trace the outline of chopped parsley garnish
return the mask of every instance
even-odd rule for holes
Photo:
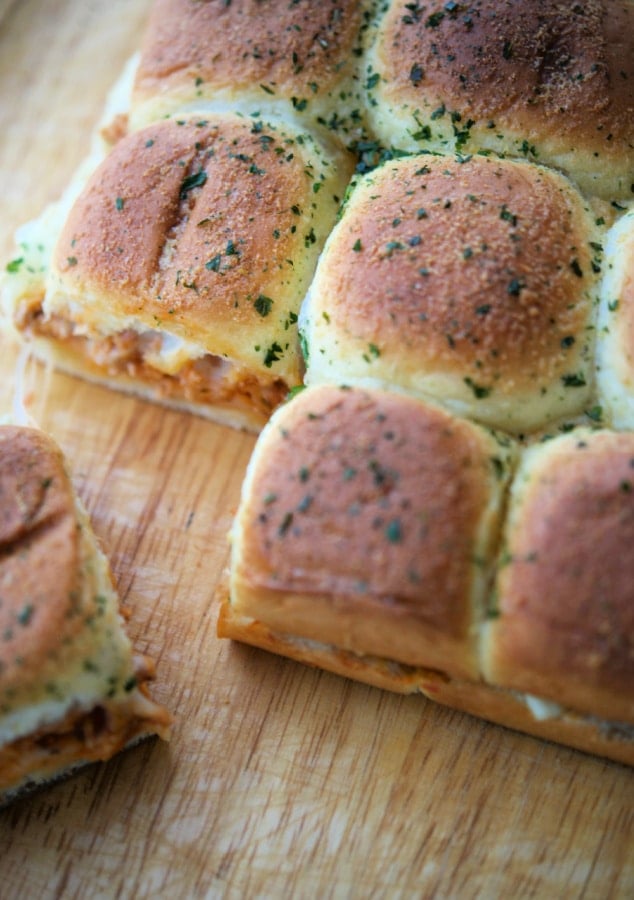
[[[514,278],[507,284],[507,292],[512,296],[519,296],[521,291],[524,286],[523,282],[519,278]]]
[[[284,517],[278,529],[278,534],[281,536],[285,535],[292,523],[293,519],[293,512],[287,512]]]
[[[489,396],[492,390],[491,387],[481,385],[475,382],[468,376],[464,378],[465,384],[472,390],[476,399],[483,399]]]
[[[272,299],[260,293],[254,302],[254,306],[257,312],[263,317],[269,316],[273,303]]]
[[[19,624],[25,627],[29,624],[33,615],[34,609],[33,604],[26,604],[17,615],[17,620]]]
[[[264,365],[270,369],[273,363],[279,361],[283,354],[283,349],[276,341],[267,349],[264,360]]]
[[[586,411],[586,416],[592,421],[597,422],[601,422],[603,414],[603,408],[599,405],[595,405],[590,409]]]
[[[415,63],[412,66],[410,71],[409,78],[413,85],[416,86],[421,82],[424,76],[424,71],[421,65]]]
[[[203,186],[207,180],[207,173],[202,169],[197,172],[186,177],[181,184],[180,193],[181,200],[194,188]]]
[[[575,373],[562,376],[562,380],[564,387],[579,387],[586,386],[586,382],[585,377],[582,373]]]
[[[366,82],[366,90],[371,90],[375,88],[378,83],[380,79],[380,75],[377,71],[369,76]]]
[[[389,542],[394,543],[399,543],[402,539],[402,527],[399,519],[392,519],[385,528],[385,535]]]
[[[517,224],[517,216],[509,211],[505,203],[501,208],[500,217],[502,220],[507,221],[511,223],[514,228]]]
[[[570,267],[575,275],[580,278],[584,277],[583,276],[583,272],[579,263],[575,257],[571,262]]]

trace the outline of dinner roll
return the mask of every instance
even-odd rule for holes
[[[27,264],[14,277],[26,279],[25,294],[13,290],[13,318],[20,332],[36,339],[36,349],[60,366],[176,406],[185,406],[219,420],[257,430],[303,373],[297,338],[297,316],[323,243],[333,223],[350,173],[345,158],[331,155],[311,136],[231,115],[167,119],[122,139],[94,172],[63,223],[41,295],[33,291]]]
[[[512,432],[530,432],[555,419],[580,413],[588,401],[593,383],[594,313],[601,248],[598,229],[578,192],[565,177],[537,165],[488,157],[465,158],[422,154],[395,160],[359,179],[321,257],[300,321],[308,356],[306,383],[347,383],[400,389],[444,403],[453,411]]]
[[[317,4],[308,0],[244,0],[196,2],[189,0],[160,0],[154,3],[144,39],[132,96],[131,123],[133,129],[175,111],[209,104],[218,108],[298,120],[348,145],[362,134],[362,100],[357,69],[362,50],[361,37],[366,26],[371,4],[368,0],[326,0]]]
[[[634,578],[630,561],[634,535],[634,433],[579,430],[533,447],[526,452],[512,487],[491,620],[485,628],[482,654],[483,674],[488,681],[502,687],[532,694],[576,711],[616,722],[634,724]]]
[[[477,627],[483,614],[487,584],[487,559],[495,542],[504,494],[513,456],[512,444],[437,407],[398,394],[323,386],[308,388],[276,412],[259,439],[244,482],[241,503],[233,526],[231,580],[222,633],[257,643],[257,630],[244,626],[246,617],[281,635],[319,642],[359,655],[374,655],[403,665],[438,668],[458,676],[477,677]]]
[[[630,0],[589,0],[583,3],[554,3],[546,0],[478,0],[467,5],[458,2],[424,4],[393,1],[385,4],[366,57],[364,77],[370,125],[386,145],[410,151],[419,149],[470,152],[486,149],[553,166],[570,175],[586,192],[608,199],[634,199],[634,3]]]

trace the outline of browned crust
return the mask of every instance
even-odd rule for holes
[[[511,501],[504,556],[497,587],[499,615],[491,624],[483,655],[486,679],[501,686],[526,691],[584,712],[614,720],[634,722],[634,599],[631,567],[628,562],[634,542],[634,433],[582,432],[545,444],[519,474],[517,496]]]
[[[488,435],[469,423],[407,397],[382,392],[369,393],[325,386],[306,390],[275,414],[254,454],[233,533],[232,599],[239,611],[264,621],[272,627],[360,652],[384,655],[412,665],[436,665],[441,658],[448,669],[464,674],[475,671],[473,624],[481,607],[484,573],[478,563],[494,543],[499,504],[494,503],[506,454]]]
[[[358,185],[323,256],[311,294],[310,320],[318,324],[320,340],[310,352],[318,367],[322,355],[336,354],[343,379],[348,371],[410,386],[424,373],[456,376],[491,401],[528,392],[538,397],[546,390],[563,390],[565,378],[588,369],[591,348],[588,327],[592,306],[589,294],[595,286],[594,230],[580,198],[566,180],[543,168],[523,163],[475,157],[463,163],[453,158],[424,155],[387,164]]]
[[[629,765],[634,765],[634,740],[619,734],[618,727],[611,728],[570,713],[552,719],[536,720],[522,701],[509,693],[476,682],[451,679],[441,673],[419,667],[407,667],[381,658],[355,655],[327,645],[308,644],[295,636],[274,632],[261,622],[238,615],[226,596],[221,604],[218,625],[218,637],[234,639],[315,667],[383,689],[406,694],[421,692],[431,700],[522,732]]]
[[[296,103],[307,102],[330,91],[354,70],[355,53],[365,5],[357,0],[329,0],[319,3],[304,1],[290,3],[286,0],[232,0],[231,4],[219,0],[197,3],[186,0],[159,0],[154,5],[143,43],[135,90],[137,100],[184,88],[192,96],[205,97],[218,90],[230,88],[233,93],[260,85],[263,102],[273,97],[295,98]]]
[[[71,638],[82,629],[82,621],[77,608],[80,555],[73,494],[60,451],[50,438],[35,429],[4,425],[0,430],[0,703],[28,679],[38,679],[38,674],[46,670],[61,641]]]
[[[557,4],[544,0],[476,0],[468,8],[456,3],[452,12],[438,4],[412,11],[411,4],[393,2],[382,26],[382,58],[388,83],[385,96],[393,103],[407,102],[415,108],[428,103],[433,110],[445,104],[447,116],[456,110],[463,117],[456,122],[456,132],[469,127],[468,122],[490,123],[495,132],[523,133],[529,146],[554,138],[569,148],[599,153],[603,167],[631,156],[634,139],[634,7],[628,0],[591,0],[582,4]]]
[[[122,313],[134,315],[143,301],[146,313],[181,321],[184,316],[197,317],[207,324],[227,317],[242,324],[259,321],[253,301],[267,287],[265,272],[280,268],[296,242],[290,230],[297,220],[289,198],[303,198],[308,184],[300,166],[278,164],[279,157],[252,130],[250,124],[231,120],[213,128],[190,121],[182,126],[172,121],[157,124],[120,142],[92,179],[71,212],[55,252],[55,264],[67,282],[80,288],[85,283],[120,296],[118,307]],[[176,240],[167,266],[160,270],[159,263],[169,236]],[[219,255],[218,270],[205,265]],[[271,236],[275,227],[281,232],[277,243]],[[258,213],[258,228],[253,227],[253,214]]]

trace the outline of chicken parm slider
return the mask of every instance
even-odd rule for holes
[[[267,125],[259,119],[225,115],[165,120],[122,138],[88,180],[66,215],[47,214],[22,232],[21,256],[11,263],[5,287],[5,305],[17,331],[31,343],[36,353],[68,371],[233,425],[257,430],[290,389],[301,381],[302,366],[297,337],[297,316],[321,247],[333,223],[350,174],[347,158],[332,155],[308,134]],[[54,245],[50,267],[41,246]]]
[[[634,765],[634,609],[629,551],[634,535],[634,434],[581,428],[521,450],[510,440],[428,404],[398,393],[323,385],[305,390],[275,413],[256,444],[231,534],[232,556],[228,590],[221,603],[218,633],[379,687],[405,693],[421,692],[433,700],[528,733]]]
[[[410,666],[437,669],[468,679],[478,678],[477,628],[485,612],[488,566],[494,547],[513,455],[512,442],[438,408],[395,393],[323,386],[307,388],[276,412],[261,435],[248,468],[239,509],[232,530],[232,557],[229,595],[222,606],[220,635],[232,637],[346,674],[357,667],[365,680],[398,690],[410,689]]]
[[[549,0],[478,0],[468,3],[410,3],[395,0],[383,5],[365,60],[364,78],[370,127],[386,145],[410,151],[425,149],[447,152],[473,152],[486,149],[550,165],[568,174],[586,192],[610,201],[634,199],[632,156],[634,149],[634,3],[630,0],[589,0],[583,3],[554,3]]]
[[[53,440],[37,429],[3,424],[0,432],[0,805],[22,790],[60,776],[88,762],[107,759],[126,746],[148,735],[169,738],[170,714],[148,696],[147,683],[153,676],[152,660],[133,653],[107,559],[98,546],[87,515],[71,484],[61,451]]]
[[[250,113],[256,110],[267,116],[301,122],[348,146],[362,134],[363,105],[358,70],[362,49],[362,35],[367,27],[372,2],[353,0],[328,0],[318,3],[307,0],[206,0],[158,0],[154,3],[142,47],[132,93],[130,123],[133,129],[173,112],[201,105]]]
[[[550,420],[581,413],[592,391],[597,280],[601,259],[600,231],[577,189],[565,177],[538,165],[478,156],[468,158],[420,154],[388,162],[358,180],[322,253],[300,320],[307,360],[306,383],[343,383],[400,389],[444,403],[454,411],[500,429],[522,433],[544,427]]]
[[[630,550],[634,536],[634,433],[579,429],[527,449],[513,482],[487,622],[482,630],[480,655],[484,685],[477,686],[444,679],[427,680],[422,688],[430,697],[494,721],[634,766],[634,581]]]

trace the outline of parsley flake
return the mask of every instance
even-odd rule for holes
[[[254,306],[257,312],[263,317],[268,316],[271,310],[273,303],[272,299],[261,294],[254,300]]]

